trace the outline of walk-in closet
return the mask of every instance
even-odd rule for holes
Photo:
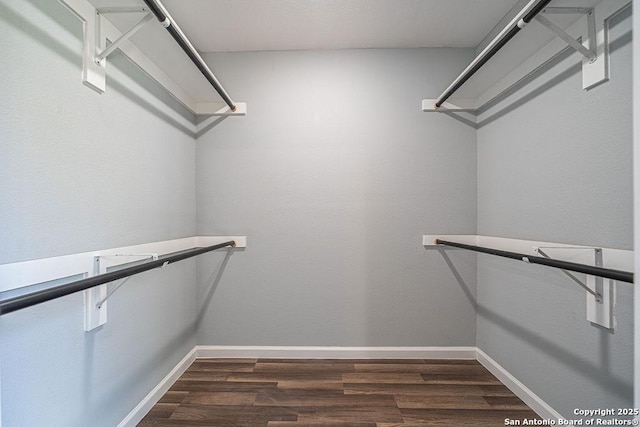
[[[134,426],[373,427],[547,425],[638,425],[640,416],[640,296],[633,290],[640,240],[640,52],[637,34],[639,0],[0,0],[0,427],[130,427]]]

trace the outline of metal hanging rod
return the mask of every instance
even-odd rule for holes
[[[164,7],[159,0],[143,0],[158,20],[167,30],[180,46],[183,50],[222,98],[232,111],[236,111],[236,106],[213,73],[173,19]]]
[[[436,100],[435,106],[436,110],[489,60],[493,56],[540,12],[552,1],[550,0],[531,0],[511,21],[482,51],[454,81]]]
[[[607,278],[623,282],[634,283],[634,274],[630,272],[593,266],[577,263],[528,255],[526,254],[500,250],[437,239],[435,241],[436,245],[442,245],[460,248],[469,250],[498,256],[522,261],[533,264],[537,264],[586,274],[596,276]]]
[[[94,276],[51,288],[37,291],[0,301],[0,315],[6,314],[38,304],[101,285],[173,263],[222,248],[227,247],[236,247],[235,241],[227,241],[227,242],[205,247],[191,249],[167,256],[138,265],[107,273]]]

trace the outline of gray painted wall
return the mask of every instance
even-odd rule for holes
[[[475,345],[475,256],[458,252],[448,260],[422,247],[421,235],[431,230],[453,233],[475,233],[476,201],[476,130],[451,118],[422,113],[419,105],[425,94],[439,93],[454,73],[472,59],[473,50],[437,49],[229,53],[206,56],[234,98],[248,102],[249,112],[243,120],[223,120],[197,139],[198,234],[247,233],[249,241],[247,251],[228,264],[215,290],[207,279],[217,267],[199,262],[199,292],[211,298],[198,332],[199,345],[432,346]],[[456,264],[461,285],[446,263]]]
[[[81,85],[81,24],[55,0],[0,0],[0,54],[4,72],[0,84],[0,242],[0,263],[5,263],[188,236],[195,233],[195,147],[193,137],[181,123],[191,120],[181,109],[170,108],[151,82],[118,54],[110,58],[107,91],[102,96]],[[195,346],[195,261],[188,261],[131,278],[109,301],[109,323],[91,333],[84,333],[82,294],[77,294],[0,317],[2,424],[8,426],[114,426]]]
[[[632,205],[631,19],[628,12],[611,21],[611,81],[587,92],[581,89],[580,59],[575,54],[538,76],[534,81],[481,117],[478,135],[478,234],[626,249],[633,248]],[[478,259],[478,346],[566,417],[570,417],[574,408],[626,407],[632,404],[633,382],[632,290],[630,284],[617,285],[617,327],[614,333],[592,326],[586,321],[584,292],[558,271],[536,268],[482,255]]]

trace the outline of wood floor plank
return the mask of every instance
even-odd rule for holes
[[[355,368],[353,363],[336,362],[320,363],[301,363],[297,362],[283,363],[274,363],[260,362],[255,365],[253,372],[303,372],[314,372],[318,371],[327,372],[355,372]]]
[[[484,386],[460,384],[430,384],[426,383],[418,384],[382,384],[362,383],[360,384],[344,383],[344,390],[345,394],[366,394],[413,395],[436,396],[513,396],[512,392],[504,386]]]
[[[491,410],[444,409],[400,409],[403,419],[405,423],[422,423],[429,426],[454,426],[491,427],[505,425],[505,419],[519,420],[528,419],[535,419],[540,418],[532,411]]]
[[[498,385],[477,385],[483,392],[485,396],[515,396],[505,385],[502,384]]]
[[[208,420],[177,420],[170,419],[166,420],[156,420],[153,424],[149,424],[143,427],[222,427],[267,427],[269,421],[244,420],[246,421],[217,421],[214,423]],[[137,426],[141,427],[141,425]]]
[[[346,373],[341,375],[344,383],[358,383],[379,384],[383,383],[404,384],[421,384],[425,382],[421,374],[415,373]]]
[[[376,427],[423,427],[431,425],[423,422],[404,422],[404,421],[400,423],[378,423],[377,422]]]
[[[376,427],[423,427],[428,426],[428,424],[420,422],[404,422],[404,421],[400,423],[378,423],[377,422]]]
[[[468,364],[434,364],[423,363],[419,364],[355,364],[355,370],[359,373],[386,373],[390,372],[399,373],[441,374],[459,374],[484,375],[490,373],[482,365]]]
[[[149,420],[158,419],[168,419],[175,411],[179,406],[179,404],[169,403],[157,403],[146,416]]]
[[[333,422],[329,423],[317,422],[305,422],[279,421],[271,421],[268,423],[268,427],[377,427],[377,423],[347,422]]]
[[[480,410],[493,408],[482,396],[462,396],[458,395],[450,396],[426,396],[396,395],[395,398],[398,407],[402,409],[476,409]]]
[[[484,398],[491,407],[495,409],[513,409],[528,410],[530,409],[521,399],[514,395],[512,396],[485,396]]]
[[[273,407],[233,406],[211,406],[203,405],[181,404],[173,413],[170,418],[172,420],[182,420],[207,421],[214,425],[225,423],[246,423],[265,424],[269,421],[297,421],[298,414],[296,409]]]
[[[424,359],[289,359],[267,358],[262,358],[257,360],[257,363],[295,363],[314,364],[337,363],[346,363],[357,364],[374,363],[378,364],[385,363],[392,363],[396,364],[409,363],[415,364],[416,363],[424,363]],[[446,364],[447,359],[442,359]],[[474,360],[474,362],[478,362]]]
[[[165,394],[158,402],[159,403],[181,403],[184,399],[189,393],[190,392],[184,391],[174,391],[168,390]]]
[[[190,392],[188,396],[181,403],[188,404],[212,405],[229,406],[252,406],[256,400],[257,392]]]
[[[277,387],[278,389],[285,390],[338,390],[343,391],[343,385],[342,380],[290,380],[288,381],[279,381]]]
[[[242,373],[236,373],[230,374],[227,380],[230,382],[274,382],[298,380],[309,380],[313,381],[324,380],[342,380],[342,373],[338,372],[309,371],[307,372],[264,372]]]
[[[224,391],[233,392],[231,391],[239,392],[243,391],[248,392],[277,387],[277,382],[249,382],[251,381],[241,382],[213,381],[184,380],[180,379],[169,389],[172,391],[204,391],[215,392]]]
[[[188,370],[182,375],[180,379],[184,381],[192,380],[197,381],[216,381],[223,382],[227,380],[230,374],[231,373],[226,372],[204,371]]]
[[[424,382],[431,384],[462,384],[485,385],[501,385],[501,382],[493,375],[487,372],[486,374],[474,374],[474,375],[462,373],[458,374],[453,373],[445,374],[420,374]]]
[[[399,409],[390,407],[383,408],[375,407],[358,407],[356,408],[319,408],[312,410],[300,410],[298,417],[299,422],[315,423],[356,422],[369,422],[373,423],[382,422],[403,422]]]
[[[459,365],[463,364],[474,365],[482,365],[475,359],[426,359],[425,358],[424,363],[429,364],[450,364]]]
[[[345,395],[342,391],[322,390],[269,390],[259,392],[255,402],[255,406],[305,407],[312,407],[316,408],[327,407],[388,407],[397,408],[395,399],[391,396],[383,396],[385,395],[373,396]]]
[[[234,363],[228,362],[224,363],[220,362],[215,363],[211,362],[206,362],[196,361],[189,367],[188,371],[192,372],[196,371],[198,372],[207,371],[224,373],[227,372],[253,372],[255,364],[251,363]]]
[[[243,421],[228,421],[222,422],[218,421],[213,425],[211,421],[185,420],[170,420],[158,420],[153,422],[153,424],[148,424],[142,427],[213,427],[211,426],[220,427],[267,427],[268,422],[256,422],[255,420]]]

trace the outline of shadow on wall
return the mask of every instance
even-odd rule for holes
[[[228,118],[229,116],[214,117],[206,116],[196,116],[196,129],[195,138],[199,138],[218,125]]]
[[[443,250],[437,251],[441,254],[446,263],[450,269],[456,280],[462,289],[466,297],[476,310],[478,306],[477,299],[471,289],[464,280],[461,275],[456,268],[448,254]]]
[[[28,17],[20,15],[0,2],[0,20],[41,44],[75,66],[82,67],[82,61],[81,50],[75,51],[62,43],[55,37],[43,30]],[[110,65],[117,68],[150,93],[174,113],[195,124],[195,116],[168,93],[156,82],[143,73],[123,55],[120,51],[116,51],[109,57]],[[133,90],[122,83],[107,76],[108,82],[107,90],[113,90],[118,92],[155,116],[193,138],[197,137],[194,129],[184,125],[166,112],[141,97]],[[82,36],[82,27],[80,21],[69,12],[58,2],[47,0],[28,0],[36,7],[62,27],[70,30],[79,40]],[[77,82],[81,84],[80,77]]]
[[[472,118],[467,118],[463,117],[462,113],[457,113],[449,111],[444,111],[440,114],[443,114],[468,126],[472,128],[477,129],[478,127],[475,116]]]
[[[153,353],[146,352],[144,363],[137,363],[138,368],[136,372],[127,371],[126,375],[115,375],[110,377],[111,381],[106,393],[99,397],[100,401],[94,397],[92,391],[102,387],[96,387],[95,381],[99,381],[93,374],[96,357],[94,345],[96,334],[104,328],[100,327],[86,333],[84,352],[83,379],[83,400],[79,405],[82,409],[78,421],[72,425],[87,425],[98,414],[109,413],[122,402],[123,391],[135,389],[139,383],[152,378],[157,366],[161,365],[174,357],[176,349],[183,349],[194,336],[195,332],[194,325],[190,323],[167,341],[163,346]],[[142,395],[131,399],[132,405],[121,417],[123,418],[146,396]]]
[[[205,284],[208,287],[204,296],[201,301],[201,305],[198,309],[197,315],[194,321],[194,330],[197,330],[201,323],[206,313],[215,292],[221,280],[227,265],[234,251],[240,250],[244,250],[244,248],[229,248],[226,252],[225,256],[217,267],[213,269]]]
[[[573,353],[551,341],[543,336],[532,331],[493,311],[482,305],[478,305],[478,315],[525,341],[575,372],[582,374],[586,372],[596,372],[606,370],[609,365],[608,360],[609,336],[610,332],[604,328],[600,331],[602,339],[600,344],[601,356],[605,355],[602,364],[596,364],[582,358],[580,354]],[[599,386],[607,390],[613,395],[625,398],[633,394],[633,385],[629,379],[625,380],[611,376],[607,376],[606,381],[600,381]]]

